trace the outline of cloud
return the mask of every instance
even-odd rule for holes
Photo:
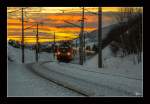
[[[34,38],[36,34],[36,30],[37,28],[35,24],[33,27],[32,25],[37,22],[43,22],[43,25],[39,24],[39,28],[38,26],[39,31],[39,35],[41,38],[42,36],[41,41],[47,41],[52,38],[54,31],[56,34],[56,38],[57,36],[58,40],[63,39],[73,39],[77,37],[75,34],[80,33],[81,29],[78,27],[73,26],[64,22],[64,21],[68,21],[74,23],[78,25],[81,25],[79,20],[81,20],[81,13],[67,13],[61,14],[63,13],[58,14],[54,13],[32,13],[29,15],[25,16],[25,20],[29,21],[28,22],[24,22],[24,28],[30,27],[31,25],[32,27],[31,28],[24,30],[25,36],[29,37],[31,38],[27,38],[26,37],[26,41],[29,39],[29,42],[34,42],[35,40]],[[11,39],[19,40],[20,42],[22,31],[22,24],[21,19],[15,18],[11,18],[11,16],[9,16],[7,20],[8,38]],[[85,16],[86,20],[85,21],[86,23],[85,27],[85,31],[91,31],[95,30],[96,26],[95,26],[97,18],[95,15],[86,14]]]

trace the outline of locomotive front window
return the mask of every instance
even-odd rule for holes
[[[63,44],[59,46],[60,50],[59,51],[63,53],[67,53],[68,51],[68,49],[72,48],[70,46],[66,44]]]

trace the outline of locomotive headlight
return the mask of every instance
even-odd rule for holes
[[[60,55],[60,52],[57,52],[57,55]]]
[[[69,52],[67,52],[67,55],[70,56],[72,54]]]

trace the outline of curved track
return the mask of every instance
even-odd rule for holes
[[[134,78],[122,75],[118,74],[113,74],[105,72],[100,72],[93,70],[95,71],[84,69],[83,67],[83,69],[76,67],[77,68],[79,69],[77,70],[82,70],[95,73],[101,74],[114,76],[119,77],[130,79],[135,80],[141,80],[143,79]],[[41,62],[41,65],[49,62],[58,62],[56,61],[45,61]],[[72,65],[71,64],[75,64],[77,63],[72,63],[68,66],[68,67],[72,68]],[[65,65],[67,63],[62,63],[64,62],[60,63]],[[73,67],[75,67],[74,65]]]
[[[63,87],[76,93],[77,93],[82,96],[88,96],[88,95],[77,90],[67,86],[65,86],[65,84],[60,83],[52,79],[48,78],[43,75],[42,75],[34,70],[33,67],[33,65],[36,63],[31,63],[26,65],[28,69],[34,73],[35,74],[45,79],[58,85],[59,86]],[[55,61],[43,61],[45,62],[40,62],[40,64],[42,64],[50,62],[57,62]]]
[[[44,62],[40,62],[37,64],[35,63],[27,64],[28,69],[32,71],[34,73],[41,77],[54,83],[60,86],[72,91],[77,93],[82,96],[91,96],[95,95],[95,92],[92,91],[92,93],[90,90],[86,89],[86,90],[80,87],[76,86],[79,81],[81,81],[82,82],[84,87],[88,84],[90,83],[90,85],[100,86],[102,88],[108,89],[108,91],[115,93],[121,92],[126,94],[128,95],[132,95],[134,94],[125,90],[123,90],[119,88],[119,89],[114,87],[113,89],[111,86],[108,86],[101,84],[94,83],[90,81],[91,82],[78,78],[68,75],[66,75],[62,74],[64,73],[58,72],[54,70],[47,69],[47,67],[43,67],[45,66],[41,65],[49,62],[57,62],[55,61],[42,61]],[[77,81],[78,82],[74,82],[77,84],[70,84],[66,81],[65,80],[67,78],[72,79]],[[45,70],[44,73],[35,69],[34,67],[41,67],[40,69],[44,68],[43,69]],[[62,81],[58,78],[56,78],[60,76],[62,76],[62,78],[64,77],[64,81]],[[48,72],[49,74],[46,73]],[[99,74],[101,74],[100,72]],[[61,68],[60,69],[61,71]],[[45,73],[47,74],[44,74]],[[75,85],[75,88],[74,86]]]

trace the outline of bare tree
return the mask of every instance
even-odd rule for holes
[[[123,31],[121,36],[120,34],[119,42],[121,45],[122,51],[123,49],[122,53],[123,51],[123,56],[126,56],[128,54],[136,54],[137,56],[137,62],[139,63],[141,60],[142,44],[142,8],[125,7],[126,8],[121,8],[120,7],[119,12],[116,16],[116,18],[118,22],[120,25],[125,24],[125,23],[130,24],[130,21],[131,23],[133,19],[138,17],[138,21],[132,27],[128,26],[129,29],[124,33]],[[121,30],[122,31],[127,27],[122,27]]]

